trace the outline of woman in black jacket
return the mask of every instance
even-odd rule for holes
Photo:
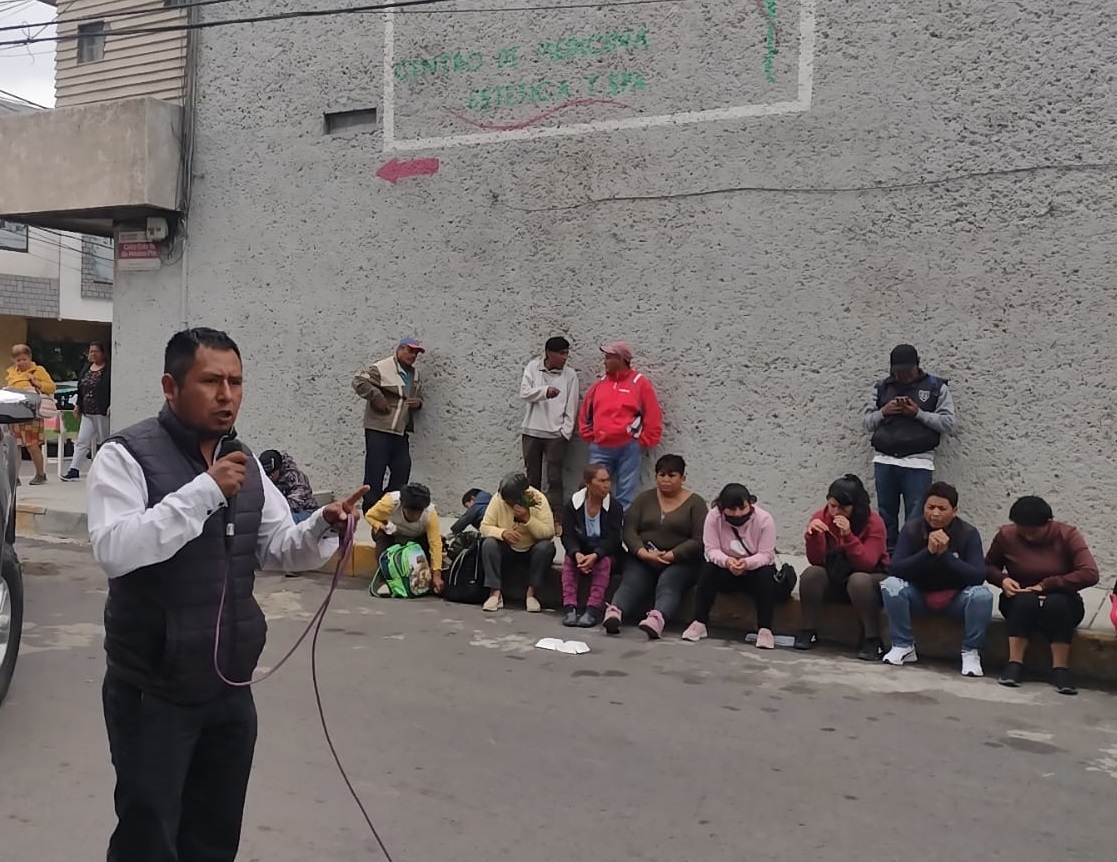
[[[607,469],[602,464],[590,464],[583,471],[583,487],[568,500],[564,508],[562,542],[566,552],[562,569],[562,584],[564,611],[563,625],[589,628],[598,625],[603,618],[606,592],[609,583],[614,558],[620,552],[623,516],[620,505],[611,497],[611,479]],[[578,580],[580,575],[591,577],[588,601],[583,614],[578,612]]]
[[[104,345],[97,340],[89,344],[86,362],[79,376],[74,412],[80,420],[78,435],[69,468],[62,480],[71,482],[80,478],[80,471],[94,444],[100,445],[109,435],[109,413],[111,397],[110,384],[111,371]]]

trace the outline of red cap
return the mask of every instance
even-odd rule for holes
[[[628,343],[621,341],[617,341],[601,346],[601,351],[607,355],[615,355],[627,362],[631,362],[634,353]]]

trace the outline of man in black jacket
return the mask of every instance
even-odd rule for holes
[[[895,346],[890,355],[890,376],[873,384],[863,410],[863,426],[871,435],[878,511],[886,525],[888,552],[893,553],[899,530],[903,523],[918,516],[926,490],[933,480],[934,455],[943,435],[953,434],[956,423],[954,402],[946,380],[927,373],[921,368],[918,352],[912,345],[903,344]]]
[[[243,369],[237,345],[223,332],[198,327],[176,333],[167,344],[162,388],[166,402],[159,415],[131,426],[110,437],[96,455],[89,479],[89,529],[93,555],[110,579],[104,615],[107,668],[103,684],[103,706],[116,783],[114,799],[118,822],[109,842],[107,862],[232,862],[236,856],[257,731],[256,709],[248,685],[266,640],[266,621],[253,595],[255,567],[292,571],[315,569],[338,549],[337,531],[344,528],[365,488],[295,524],[283,496],[244,447],[230,446],[242,396]]]
[[[883,661],[896,666],[917,661],[917,657],[911,625],[911,613],[941,613],[963,619],[965,632],[961,650],[962,675],[973,677],[983,676],[980,658],[993,608],[993,594],[985,584],[985,568],[981,537],[977,529],[957,516],[958,494],[954,487],[944,482],[934,482],[926,492],[922,517],[909,521],[900,532],[888,577],[881,584],[882,600],[890,623],[891,649]]]

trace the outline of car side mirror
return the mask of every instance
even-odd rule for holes
[[[8,424],[28,422],[38,418],[41,398],[37,393],[5,388],[0,390],[0,424]]]

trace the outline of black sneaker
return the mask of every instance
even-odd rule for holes
[[[571,627],[577,626],[579,621],[579,615],[576,607],[572,606],[566,606],[564,609],[564,615],[562,623],[564,626]]]
[[[80,474],[78,470],[71,468],[61,478],[61,480],[66,482],[80,480]]]
[[[817,630],[812,629],[803,629],[795,636],[794,648],[798,650],[811,650],[818,642]]]
[[[863,661],[880,662],[884,654],[883,644],[880,638],[875,637],[865,638],[865,639],[856,657]]]
[[[997,681],[1000,685],[1008,687],[1019,687],[1022,678],[1023,664],[1020,662],[1010,661],[1006,665]]]
[[[603,616],[603,611],[595,607],[587,607],[585,611],[577,621],[577,626],[585,628],[593,628],[601,623]]]
[[[1073,696],[1078,694],[1078,690],[1074,685],[1068,668],[1054,668],[1052,676],[1052,683],[1058,693],[1060,694]]]

